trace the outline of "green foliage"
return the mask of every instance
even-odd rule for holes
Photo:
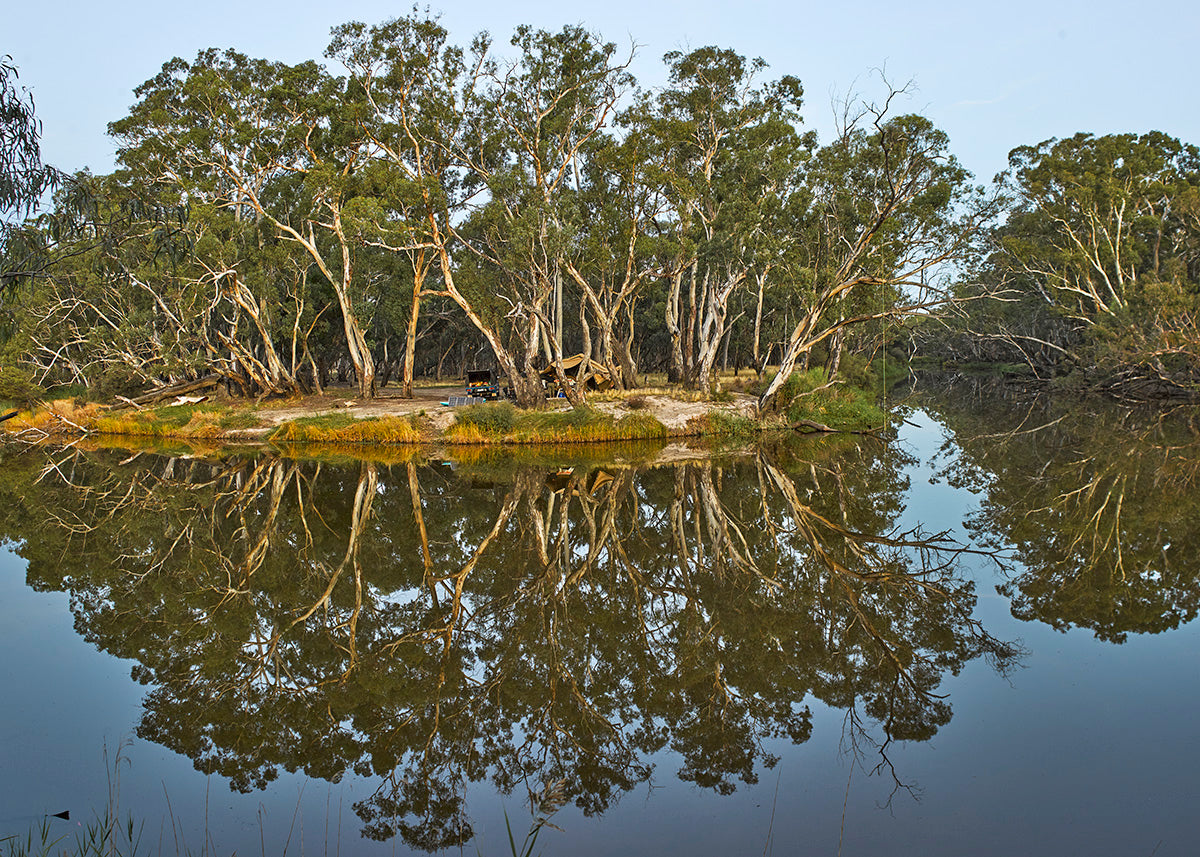
[[[970,305],[967,324],[953,326],[936,346],[959,361],[1021,362],[1044,380],[1074,374],[1071,387],[1111,390],[1129,398],[1196,392],[1200,378],[1200,149],[1158,132],[1096,136],[1086,133],[1014,149],[1002,182],[1012,201],[1008,220],[994,230],[985,254],[978,260],[974,286],[962,288],[965,298],[1003,289],[1002,300],[977,300]]]
[[[28,90],[18,84],[19,73],[10,56],[0,57],[0,221],[6,228],[9,215],[26,216],[36,209],[42,195],[60,183],[63,175],[53,168],[42,164],[40,150],[41,124],[35,115],[33,99]],[[4,234],[0,232],[0,251]]]
[[[817,368],[792,374],[780,389],[777,400],[783,413],[789,422],[808,420],[826,425],[836,430],[859,431],[877,429],[886,424],[886,416],[876,403],[875,392],[840,383],[830,384],[823,369]]]
[[[120,364],[115,364],[100,369],[92,376],[88,396],[94,401],[106,402],[114,400],[117,396],[134,397],[145,389],[145,380],[141,375]]]
[[[40,145],[42,126],[36,115],[33,97],[29,90],[18,83],[19,73],[10,56],[0,56],[0,343],[8,339],[17,327],[10,305],[15,293],[29,284],[34,276],[43,272],[48,262],[42,238],[36,225],[21,223],[39,208],[43,196],[63,183],[66,178],[59,170],[42,163]]]
[[[46,388],[44,398],[47,401],[63,399],[75,399],[86,400],[88,390],[87,387],[81,384],[61,384]]]
[[[44,396],[44,390],[40,385],[36,384],[28,373],[14,366],[0,366],[0,401],[7,402],[27,409],[35,401]]]

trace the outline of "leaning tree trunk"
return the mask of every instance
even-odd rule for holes
[[[463,312],[488,343],[500,368],[512,387],[517,403],[522,407],[537,407],[545,402],[540,380],[535,374],[529,375],[521,372],[512,354],[503,343],[498,332],[485,322],[469,301],[456,287],[452,264],[444,242],[438,240],[435,244],[447,294]],[[441,233],[431,214],[430,222],[434,236],[440,238]]]

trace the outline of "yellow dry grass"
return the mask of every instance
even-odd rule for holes
[[[342,443],[416,444],[422,442],[422,435],[412,419],[401,417],[385,417],[357,419],[343,415],[328,415],[301,419],[284,424],[271,435],[272,441],[278,443]]]
[[[16,416],[0,424],[0,428],[10,434],[18,434],[32,430],[35,433],[55,434],[77,432],[92,425],[102,406],[94,404],[80,404],[70,398],[46,403],[30,411],[23,411]]]

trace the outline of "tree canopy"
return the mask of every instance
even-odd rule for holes
[[[521,25],[504,45],[483,34],[459,46],[435,16],[416,11],[375,25],[352,21],[334,29],[325,58],[290,64],[215,48],[169,61],[136,91],[130,113],[109,125],[118,146],[119,170],[75,184],[100,196],[65,193],[22,233],[43,262],[44,276],[25,291],[11,356],[44,384],[73,383],[111,392],[213,377],[249,395],[286,394],[344,380],[368,398],[397,375],[407,396],[417,375],[496,367],[521,405],[543,401],[547,376],[576,406],[586,399],[588,374],[600,370],[620,388],[633,389],[652,370],[711,396],[721,367],[753,372],[763,409],[779,407],[793,371],[821,366],[833,380],[846,353],[862,361],[907,335],[909,323],[973,301],[965,322],[945,328],[922,324],[922,346],[943,356],[1021,361],[1043,377],[1080,368],[1091,382],[1127,391],[1192,391],[1199,376],[1200,154],[1162,133],[1077,136],[1014,149],[1008,170],[990,191],[975,185],[929,118],[899,110],[906,89],[881,81],[881,92],[845,103],[835,138],[823,143],[803,125],[803,84],[791,73],[770,79],[765,62],[717,45],[667,53],[665,85],[641,89],[629,68],[634,51],[576,25],[552,32]],[[57,175],[40,164],[32,102],[3,65],[5,128],[0,205],[24,216]]]
[[[1192,394],[1200,376],[1200,150],[1162,133],[1095,135],[1083,133],[1012,150],[1009,169],[999,178],[1009,199],[1006,220],[991,231],[978,263],[977,283],[1005,296],[1004,302],[980,302],[973,307],[963,340],[947,342],[963,356],[1022,363],[1041,377],[1073,376],[1078,383],[1133,397]]]
[[[87,237],[104,236],[101,249],[50,235],[46,245],[64,261],[47,287],[34,291],[20,358],[46,382],[152,387],[210,373],[253,395],[284,393],[350,377],[365,397],[398,371],[409,394],[415,374],[479,364],[497,366],[523,405],[541,401],[546,367],[575,404],[586,396],[585,378],[567,375],[563,358],[587,352],[583,373],[599,365],[624,389],[653,369],[712,394],[719,366],[746,367],[761,375],[768,363],[784,364],[763,395],[768,405],[791,370],[817,350],[835,373],[848,327],[873,325],[874,332],[851,342],[856,351],[878,347],[882,320],[908,311],[896,295],[937,263],[951,261],[965,233],[984,216],[944,137],[924,119],[896,115],[893,89],[846,120],[842,135],[823,149],[801,119],[803,87],[792,74],[768,80],[764,62],[715,45],[665,55],[669,83],[657,91],[640,90],[628,67],[633,51],[575,25],[554,32],[519,26],[503,49],[485,34],[457,47],[436,18],[416,11],[374,26],[352,21],[335,29],[326,55],[346,72],[341,77],[312,61],[291,65],[216,48],[169,61],[136,91],[130,114],[111,123],[120,169],[93,185],[102,193]]]

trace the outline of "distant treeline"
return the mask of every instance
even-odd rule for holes
[[[351,379],[365,397],[394,380],[409,394],[414,378],[495,365],[524,405],[542,398],[542,369],[555,365],[562,386],[577,403],[587,389],[575,372],[603,371],[625,389],[649,371],[712,393],[720,367],[744,368],[760,378],[761,404],[770,407],[793,370],[822,364],[833,378],[846,355],[868,358],[890,344],[954,360],[1020,363],[1043,378],[1066,374],[1129,392],[1188,391],[1197,381],[1200,158],[1196,149],[1162,134],[1075,137],[1014,150],[1010,169],[990,188],[979,187],[949,151],[949,140],[927,118],[895,111],[902,92],[884,82],[878,98],[846,103],[838,136],[822,146],[801,120],[802,85],[794,76],[766,79],[764,63],[715,46],[665,55],[668,84],[647,92],[628,71],[632,52],[574,25],[555,33],[520,27],[502,50],[486,34],[459,48],[436,19],[416,13],[375,26],[352,22],[335,28],[326,56],[338,77],[314,60],[294,65],[209,49],[191,61],[175,58],[136,90],[131,112],[108,127],[119,147],[116,172],[65,179],[47,210],[4,232],[0,258],[8,383],[81,384],[99,395],[123,394],[213,374],[248,395],[285,394]]]

